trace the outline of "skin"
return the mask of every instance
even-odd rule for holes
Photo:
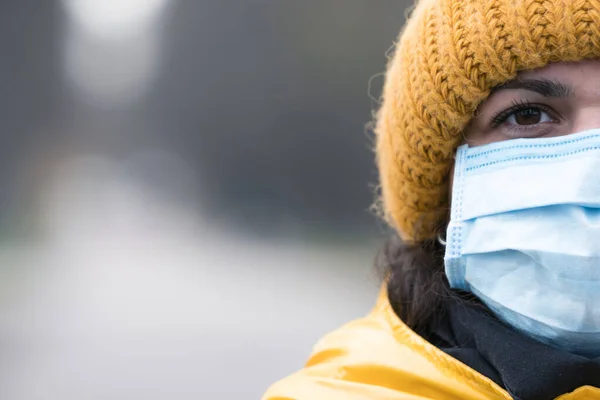
[[[521,138],[537,138],[567,135],[595,128],[600,128],[600,60],[588,60],[574,63],[555,63],[540,69],[519,73],[516,79],[496,88],[492,92],[479,108],[464,133],[464,142],[473,147],[496,142]],[[452,168],[450,188],[452,188],[453,169]]]

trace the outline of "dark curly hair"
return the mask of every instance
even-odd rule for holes
[[[413,331],[422,336],[427,336],[434,326],[444,314],[444,308],[445,300],[458,296],[451,290],[444,271],[444,246],[436,239],[429,240],[414,244],[406,244],[397,236],[392,236],[386,243],[383,249],[378,256],[376,263],[379,269],[383,271],[387,280],[387,287],[389,300],[395,312]]]

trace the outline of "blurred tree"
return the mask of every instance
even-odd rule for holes
[[[248,224],[274,226],[292,220],[304,226],[346,232],[372,230],[374,220],[367,210],[372,200],[372,190],[368,187],[377,180],[370,140],[364,132],[376,104],[368,97],[367,88],[370,77],[385,69],[385,52],[391,46],[403,21],[407,2],[390,1],[373,3],[360,0],[342,0],[291,2],[233,0],[228,2],[178,2],[172,11],[166,46],[166,65],[156,97],[152,99],[153,115],[165,124],[176,147],[179,142],[195,161],[209,192],[214,195],[213,210],[226,214],[234,213]]]

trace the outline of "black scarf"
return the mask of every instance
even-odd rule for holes
[[[591,359],[559,350],[520,334],[505,325],[497,319],[482,305],[459,298],[446,300],[444,315],[431,333],[426,339],[443,351],[491,379],[506,390],[517,400],[547,400],[552,399],[586,385],[600,387],[600,358]]]

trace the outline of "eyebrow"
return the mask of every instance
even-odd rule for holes
[[[491,92],[496,92],[500,90],[513,89],[522,89],[535,92],[545,97],[552,97],[561,98],[573,96],[574,92],[573,88],[569,85],[554,80],[544,79],[520,79],[518,78],[507,82],[494,88]]]

